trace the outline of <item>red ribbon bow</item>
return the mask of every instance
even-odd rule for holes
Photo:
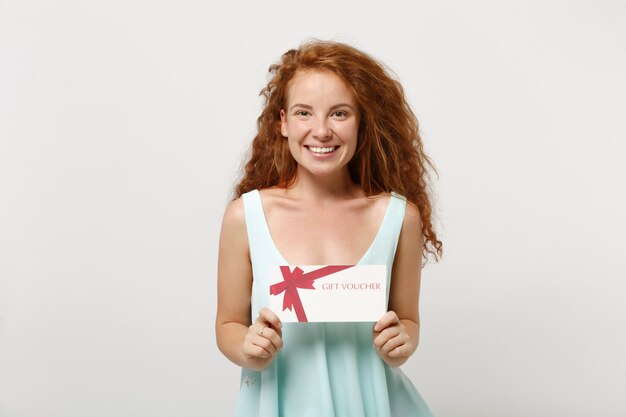
[[[298,288],[311,289],[315,289],[313,285],[316,279],[344,270],[354,265],[340,265],[332,266],[327,266],[305,273],[300,267],[295,267],[292,272],[288,266],[279,266],[284,280],[270,286],[270,295],[277,295],[285,291],[283,302],[283,311],[287,309],[291,311],[295,310],[296,315],[299,322],[308,322],[302,303],[297,290]]]

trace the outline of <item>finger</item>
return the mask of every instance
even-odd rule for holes
[[[263,328],[259,335],[260,336],[267,339],[268,340],[272,343],[276,351],[282,349],[283,344],[281,335],[272,328],[270,327],[266,327],[264,328]]]
[[[243,347],[243,353],[246,358],[267,358],[271,356],[271,353],[262,346],[261,347],[262,343],[258,340],[263,338],[256,333],[251,325],[250,330],[246,336]]]
[[[249,358],[267,358],[271,356],[276,352],[276,348],[271,341],[258,334],[258,331],[253,328],[256,326],[251,326],[250,331],[246,336],[246,339],[243,347],[245,356]]]
[[[388,311],[383,315],[375,325],[374,327],[374,331],[378,332],[390,326],[391,325],[399,323],[399,319],[395,312],[391,311]]]
[[[260,318],[251,326],[255,334],[268,338],[272,338],[267,335],[270,334],[271,329],[272,334],[276,334],[280,339],[282,336],[282,329],[275,329],[271,323],[267,323],[261,318]]]
[[[276,353],[277,349],[272,342],[268,339],[262,336],[256,336],[252,341],[253,345],[257,346],[261,348],[267,352],[268,354],[272,356]]]
[[[409,356],[408,352],[409,350],[407,344],[402,344],[389,352],[387,355],[391,357],[398,357]]]
[[[395,351],[400,347],[404,346],[409,339],[402,334],[389,339],[386,343],[382,345],[380,351],[387,354],[390,354]]]
[[[244,348],[244,354],[246,358],[263,358],[261,359],[269,358],[271,355],[268,351],[257,345],[252,344]]]
[[[278,316],[271,310],[267,308],[262,308],[259,313],[257,320],[262,323],[269,327],[271,327],[280,332],[280,330],[282,327],[282,323]]]
[[[377,336],[375,337],[373,342],[374,346],[377,350],[381,350],[384,345],[391,339],[399,335],[402,332],[398,326],[393,326],[385,329]]]

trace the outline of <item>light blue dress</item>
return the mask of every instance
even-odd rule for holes
[[[387,366],[374,350],[372,342],[372,323],[284,323],[283,328],[283,348],[268,367],[260,372],[242,368],[241,385],[235,413],[236,417],[431,417],[431,412],[412,383],[400,369]],[[262,307],[269,305],[269,285],[266,275],[272,266],[288,264],[279,252],[272,239],[264,214],[259,192],[255,190],[242,195],[253,271],[252,310],[253,322]],[[390,273],[406,207],[406,199],[396,194],[392,194],[378,234],[358,264],[387,264],[387,294],[389,294]]]

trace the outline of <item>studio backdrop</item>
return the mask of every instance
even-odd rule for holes
[[[541,1],[347,2],[66,1],[0,1],[0,417],[43,417],[230,416],[239,390],[239,370],[217,350],[214,334],[217,248],[221,219],[255,130],[268,68],[284,52],[310,38],[345,41],[384,61],[400,80],[419,120],[426,151],[439,170],[432,183],[436,198],[436,228],[444,244],[444,260],[427,264],[422,271],[420,346],[403,367],[435,414],[441,417],[625,417],[626,360],[625,186],[626,172],[626,4],[622,1]]]

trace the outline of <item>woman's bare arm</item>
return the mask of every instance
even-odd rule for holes
[[[397,248],[392,271],[389,301],[389,310],[375,325],[373,335],[374,346],[383,360],[390,366],[400,366],[415,352],[419,341],[419,297],[422,261],[423,240],[420,215],[416,206],[407,202],[406,211]]]
[[[250,319],[251,309],[252,271],[242,198],[232,201],[224,215],[220,237],[218,261],[218,304],[216,320],[216,334],[218,347],[223,354],[237,365],[261,371],[272,361],[277,351],[282,348],[281,322],[271,310],[263,309],[253,324]]]

